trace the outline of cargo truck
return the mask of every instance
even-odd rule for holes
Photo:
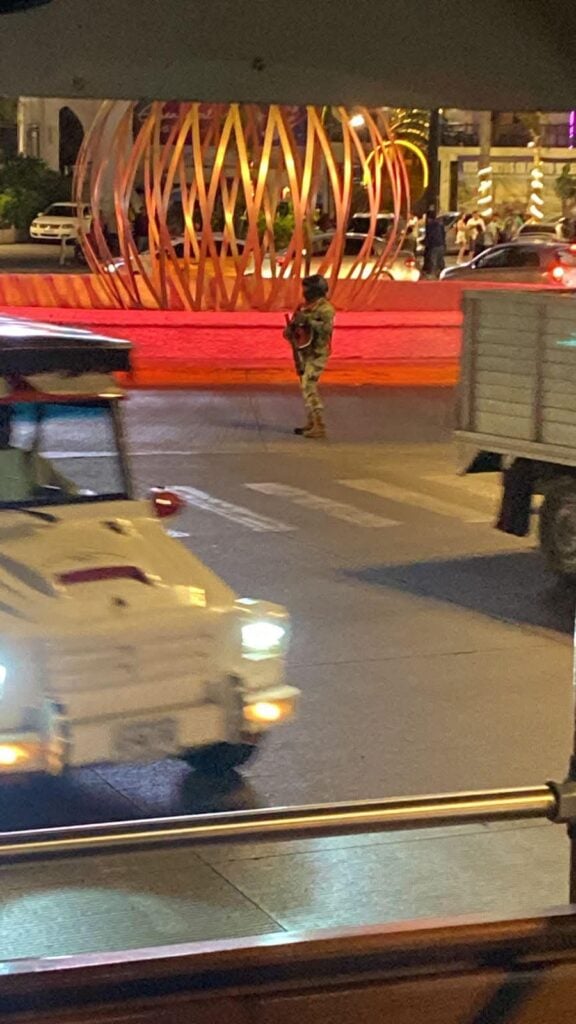
[[[562,576],[576,577],[576,295],[569,291],[503,289],[470,291],[463,298],[464,321],[463,342],[457,409],[457,430],[462,472],[503,471],[502,505],[495,525],[503,532],[525,537],[531,528],[539,494],[543,497],[537,513],[540,545],[551,568]]]

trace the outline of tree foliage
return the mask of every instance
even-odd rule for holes
[[[19,229],[27,229],[36,215],[52,203],[69,199],[70,195],[70,179],[62,177],[58,172],[51,170],[43,160],[34,157],[18,155],[0,166],[0,226],[5,227],[13,226]]]

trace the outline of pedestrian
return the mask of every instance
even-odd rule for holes
[[[148,239],[149,235],[149,219],[144,201],[135,216],[133,224],[133,233],[138,253],[144,252],[148,247],[149,243]]]
[[[323,276],[316,274],[304,278],[302,284],[304,300],[291,317],[287,319],[284,336],[292,346],[295,365],[307,414],[307,420],[304,427],[295,428],[294,433],[309,438],[317,439],[326,437],[326,430],[323,416],[323,404],[318,391],[318,382],[330,356],[335,310],[327,298],[328,284]]]
[[[417,250],[417,238],[415,230],[413,226],[409,225],[406,229],[405,235],[402,244],[402,251],[412,253],[415,257]]]
[[[430,208],[426,216],[424,239],[424,258],[423,271],[426,276],[438,278],[445,265],[445,249],[446,245],[444,224],[437,218],[435,209]]]
[[[524,222],[520,214],[512,209],[509,209],[504,225],[504,229],[505,241],[512,241],[518,234]]]
[[[468,243],[467,224],[470,215],[461,214],[456,225],[456,245],[458,246],[457,263],[463,263],[468,250]]]
[[[468,249],[471,255],[476,255],[481,252],[484,245],[484,240],[485,222],[476,209],[469,218],[467,224]]]
[[[478,256],[487,248],[486,235],[486,228],[482,225],[478,225],[476,228],[473,249],[474,258]]]
[[[485,244],[489,247],[499,244],[502,235],[500,223],[498,218],[494,213],[488,221],[485,228],[484,237]]]

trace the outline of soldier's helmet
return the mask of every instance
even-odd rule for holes
[[[324,277],[318,273],[304,278],[302,284],[304,295],[306,299],[311,300],[325,297],[328,293],[329,288],[328,283]]]

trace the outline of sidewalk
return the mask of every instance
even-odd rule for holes
[[[565,903],[568,897],[568,865],[569,845],[563,829],[545,823],[529,822],[470,826],[312,840],[225,845],[112,853],[2,866],[2,889],[0,895],[0,961],[32,957],[64,957],[85,952],[107,951],[289,932],[342,928],[428,917],[490,913],[501,916],[516,915]]]
[[[282,313],[194,313],[145,310],[97,310],[27,307],[2,307],[0,312],[50,322],[72,324],[108,335],[130,339],[134,344],[135,375],[131,386],[146,388],[285,385],[294,383],[294,371],[289,347],[281,336],[285,318]],[[455,384],[460,344],[461,313],[453,310],[399,311],[390,312],[338,313],[331,361],[324,377],[325,383],[340,386],[379,385],[396,386],[449,386]]]

